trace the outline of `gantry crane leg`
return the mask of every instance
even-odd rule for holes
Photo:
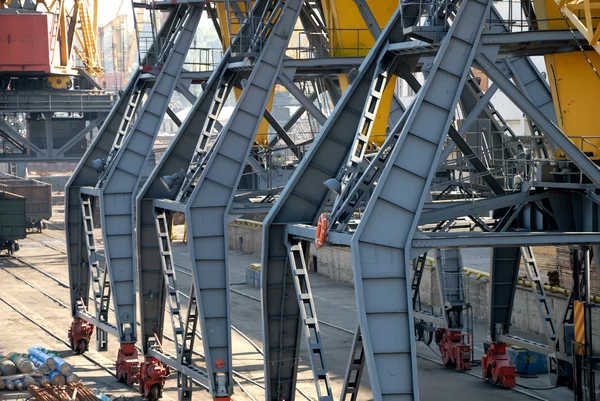
[[[204,5],[174,5],[144,64],[151,67],[137,72],[117,105],[101,129],[97,138],[81,161],[66,188],[68,209],[66,219],[72,306],[74,321],[70,333],[71,341],[78,351],[84,351],[91,335],[90,326],[96,326],[99,349],[106,349],[109,333],[118,338],[121,346],[117,363],[118,379],[132,383],[141,379],[135,346],[137,336],[134,240],[133,236],[134,196],[143,180],[143,176],[155,138],[168,107],[170,97],[178,83],[185,57],[193,39]],[[99,206],[106,263],[101,266],[97,256],[93,222],[93,203]],[[90,282],[94,287],[94,314],[87,309]],[[108,321],[108,310],[112,298],[117,325],[113,326]]]

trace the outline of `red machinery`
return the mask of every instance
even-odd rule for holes
[[[168,374],[168,370],[155,358],[151,357],[146,357],[140,368],[140,375],[139,391],[143,396],[145,398],[151,401],[154,401],[158,399],[162,396],[162,392],[165,382],[165,378]]]
[[[120,382],[127,383],[129,386],[140,381],[140,365],[138,357],[138,353],[135,347],[135,344],[122,344],[119,350],[116,367],[116,372],[117,378]]]
[[[516,368],[510,364],[510,360],[507,348],[505,343],[491,343],[487,353],[482,358],[482,374],[485,379],[496,385],[507,388],[511,388],[516,386]]]
[[[80,318],[75,318],[73,321],[68,333],[69,338],[72,351],[73,349],[77,354],[82,354],[88,350],[89,346],[90,339],[94,329],[94,325],[91,324]]]
[[[438,345],[445,366],[450,367],[454,367],[458,370],[462,371],[471,369],[471,354],[472,356],[471,346],[466,344],[464,340],[465,334],[458,330],[451,330],[444,328],[440,328],[435,331],[435,340]]]

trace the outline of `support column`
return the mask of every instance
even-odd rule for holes
[[[52,122],[52,118],[54,113],[50,112],[46,112],[48,113],[43,113],[45,119],[46,137],[46,151],[47,157],[52,157],[54,153],[53,137]]]
[[[257,35],[256,43],[263,43],[257,60],[228,123],[223,129],[220,137],[200,163],[196,172],[198,179],[194,186],[190,185],[185,210],[185,215],[188,238],[188,247],[192,268],[193,281],[199,308],[201,330],[204,334],[203,342],[208,376],[210,380],[210,391],[213,397],[227,397],[232,394],[233,388],[229,300],[229,290],[227,229],[230,209],[244,168],[269,99],[278,78],[284,78],[281,74],[285,51],[302,7],[302,0],[288,0],[284,2],[272,2],[261,18],[264,24]],[[267,389],[271,384],[266,380]]]

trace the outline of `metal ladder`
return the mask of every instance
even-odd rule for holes
[[[83,195],[81,201],[81,206],[83,221],[83,227],[85,234],[86,247],[89,263],[88,267],[92,285],[94,305],[96,317],[103,322],[108,322],[108,313],[110,301],[110,285],[106,267],[101,271],[99,257],[96,250],[96,242],[94,230],[93,210],[93,205],[91,197]],[[108,334],[103,330],[98,327],[96,331],[97,351],[106,351],[108,346]],[[85,311],[84,305],[79,305],[80,310]],[[102,272],[102,282],[99,280]]]
[[[253,36],[252,43],[252,52],[259,53],[261,52],[266,40],[274,27],[276,21],[278,20],[279,14],[278,10],[282,9],[281,8],[281,1],[277,0],[271,0],[265,9],[262,16],[260,21],[261,23],[260,28],[257,33]]]
[[[192,351],[196,334],[198,319],[198,307],[193,284],[191,284],[190,291],[189,300],[182,345],[181,347],[180,362],[184,365],[192,365]],[[177,384],[180,396],[180,400],[191,400],[192,389],[193,383],[191,378],[181,372],[178,371]]]
[[[532,284],[531,288],[533,293],[537,299],[538,308],[544,327],[546,336],[550,343],[557,339],[556,325],[553,317],[551,308],[548,302],[543,284],[541,280],[534,255],[531,247],[521,247],[521,253],[528,275],[528,277]]]
[[[122,146],[125,138],[132,124],[135,115],[143,95],[147,88],[147,80],[141,78],[139,71],[136,77],[136,84],[128,102],[110,151],[109,152],[107,158],[104,162],[104,169],[97,183],[103,182],[109,170],[109,169],[105,167],[110,165],[114,158],[118,153]]]
[[[419,291],[420,285],[422,278],[423,273],[427,259],[427,252],[414,259],[413,260],[413,276],[411,285],[413,309],[415,309],[418,302],[420,305],[420,295]]]
[[[322,348],[322,343],[318,321],[307,269],[301,241],[288,241],[287,245],[291,272],[291,277],[295,287],[300,314],[304,327],[305,338],[307,345],[310,362],[316,384],[317,394],[319,400],[333,400],[329,377]],[[324,389],[327,394],[322,394]]]
[[[347,401],[347,397],[350,396],[349,401],[357,401],[361,378],[364,371],[365,360],[364,355],[364,351],[362,337],[359,326],[354,335],[352,350],[347,371],[340,399],[340,401]]]
[[[96,243],[94,230],[93,211],[92,201],[90,197],[86,196],[82,196],[81,206],[86,243],[86,247],[88,256],[92,285],[94,304],[96,313],[100,312],[100,303],[102,294],[100,280],[100,275],[99,258],[96,252]]]
[[[85,46],[89,53],[87,53],[93,57],[97,57],[98,53],[97,44],[93,37],[89,34],[94,31],[91,21],[89,13],[89,2],[86,0],[78,0],[77,2],[81,4],[78,8],[80,15],[80,22],[83,27],[83,39]],[[90,67],[95,66],[96,60],[87,60],[87,63],[89,63]]]
[[[226,70],[221,79],[219,86],[213,99],[209,110],[193,156],[188,168],[182,185],[177,198],[179,202],[185,201],[195,188],[197,175],[202,171],[203,164],[208,158],[207,150],[212,131],[215,127],[218,121],[218,117],[227,98],[231,90],[231,85],[234,75]]]
[[[462,269],[463,265],[461,253],[459,248],[451,248],[449,249],[437,249],[437,267],[440,272],[440,286],[442,290],[442,301],[450,304],[453,306],[464,304],[466,297],[464,291],[462,276]]]
[[[235,39],[240,33],[241,28],[244,24],[244,20],[247,19],[250,14],[250,11],[252,7],[252,3],[247,0],[224,0],[225,13],[227,14],[227,29],[229,33],[230,42],[228,47],[232,47]],[[239,30],[234,33],[232,30],[232,24],[238,25]],[[235,52],[239,49],[231,49]]]
[[[169,233],[169,220],[164,210],[155,211],[156,229],[160,253],[162,270],[168,302],[173,332],[176,351],[176,356],[180,356],[184,339],[183,324],[181,316],[181,305],[176,287],[176,279],[174,262],[172,256],[171,243]]]

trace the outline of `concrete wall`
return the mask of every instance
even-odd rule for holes
[[[229,225],[228,230],[228,238],[229,248],[232,250],[245,252],[258,255],[261,253],[262,241],[262,226],[259,224],[247,222],[242,223],[234,222]]]
[[[353,278],[350,249],[339,247],[325,247],[318,250],[311,243],[310,260],[310,270],[315,271],[314,263],[316,258],[316,272],[339,282],[353,283]],[[538,334],[544,334],[537,303],[531,288],[518,286],[515,297],[511,321],[512,328]],[[260,224],[240,223],[235,222],[229,225],[229,249],[257,254],[261,252],[262,236],[262,230]],[[474,318],[478,320],[487,320],[489,315],[489,280],[484,277],[477,279],[473,276],[468,276],[465,281]],[[441,306],[437,275],[434,266],[430,265],[425,269],[420,288],[421,302],[430,307],[438,314]],[[556,321],[561,322],[567,303],[567,296],[560,294],[548,294],[549,303]],[[600,327],[600,310],[594,309],[592,313],[593,327]],[[593,334],[594,348],[600,350],[600,330]]]

